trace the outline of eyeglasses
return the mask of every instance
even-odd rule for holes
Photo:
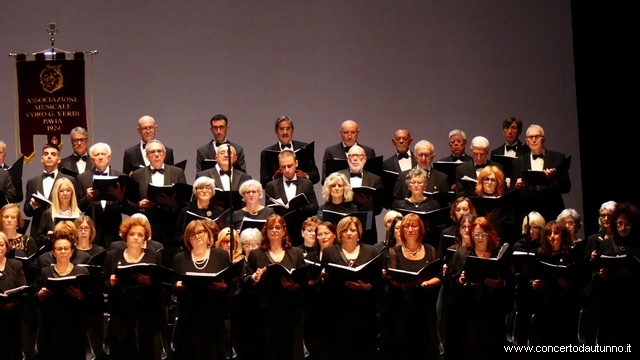
[[[92,230],[88,227],[80,227],[76,229],[80,232],[89,232]]]
[[[616,222],[617,227],[626,229],[630,229],[632,226],[632,224],[631,223],[627,223],[619,220]]]
[[[279,130],[277,131],[281,133],[284,132],[290,132],[292,129],[292,127],[280,127],[276,130]]]
[[[255,190],[247,190],[243,193],[245,194],[254,195],[252,194],[256,194],[259,192]]]
[[[196,237],[200,237],[204,235],[207,232],[204,230],[200,230],[193,233],[188,237],[191,239],[195,239]]]
[[[467,140],[461,139],[452,139],[448,142],[451,144],[461,144],[465,142]]]
[[[351,159],[363,160],[366,156],[367,155],[357,154],[352,154],[348,155],[348,158]]]
[[[483,233],[477,232],[473,232],[473,236],[476,237],[484,239],[488,237],[488,233],[486,232],[481,232]]]
[[[497,183],[497,179],[493,178],[484,178],[483,181],[484,182]]]
[[[322,233],[317,233],[317,238],[328,238],[332,236],[334,234],[330,232],[324,232]]]
[[[611,217],[611,214],[607,213],[600,213],[599,216],[601,218],[607,218]]]
[[[242,247],[246,249],[256,249],[261,245],[256,243],[255,243],[252,243],[248,244],[243,244]]]
[[[533,227],[532,226],[531,231],[535,233],[539,233],[541,230],[541,228],[536,226],[537,227]]]
[[[573,227],[577,224],[573,221],[566,221],[565,224],[568,227]]]
[[[212,191],[212,187],[208,186],[198,186],[200,187],[196,187],[196,191]]]
[[[88,142],[88,139],[86,138],[82,138],[84,139],[72,139],[72,143],[75,144],[82,144]]]
[[[215,131],[221,131],[226,129],[228,127],[225,125],[222,125],[218,126],[211,126],[211,129]]]
[[[316,230],[314,229],[308,228],[306,228],[303,230],[311,234],[315,234],[316,232]]]
[[[272,225],[274,226],[270,226],[269,225],[268,230],[273,231],[273,230],[280,231],[284,228],[280,225]]]
[[[141,131],[146,132],[150,132],[155,130],[156,128],[156,126],[147,126],[149,127],[143,127],[138,129]]]
[[[424,158],[422,157],[428,158],[434,156],[434,154],[432,153],[415,153],[415,156],[419,158]]]
[[[159,154],[164,153],[164,150],[160,149],[156,149],[158,150],[147,150],[146,153],[149,154]]]
[[[529,136],[526,136],[526,140],[531,141],[538,141],[544,138],[544,136],[540,135],[533,135]]]
[[[410,180],[409,185],[414,186],[420,186],[424,185],[424,181],[411,181]]]
[[[71,247],[57,247],[53,249],[57,251],[58,252],[67,252],[71,251]]]

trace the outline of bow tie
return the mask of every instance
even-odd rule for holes
[[[465,155],[463,154],[462,156],[458,157],[456,155],[452,155],[452,158],[453,162],[459,161],[463,161],[464,163],[465,159]]]
[[[533,161],[534,160],[535,160],[539,158],[544,159],[544,153],[541,153],[537,155],[536,154],[532,154]]]
[[[142,143],[142,148],[143,150],[146,149],[147,143]]]
[[[294,180],[285,180],[285,184],[288,186],[292,185],[292,184],[296,185],[298,184],[298,180],[296,179]]]
[[[82,161],[86,162],[88,161],[88,157],[87,155],[83,155],[81,156],[74,153],[72,156],[75,161],[77,162],[81,160],[84,160]]]
[[[506,149],[506,151],[512,151],[517,152],[519,145],[514,143],[513,145],[505,145]]]
[[[222,143],[215,141],[215,146],[216,148],[222,145],[230,143],[228,141],[220,142]]]
[[[355,177],[362,178],[362,173],[356,173],[350,172],[350,177]]]
[[[291,149],[292,151],[292,147],[290,142],[289,144],[282,144],[281,146],[281,150],[287,149]]]
[[[409,156],[408,152],[406,152],[402,154],[397,154],[397,157],[399,160],[404,159],[408,159],[409,157]]]
[[[45,179],[49,177],[53,179],[55,178],[55,173],[54,172],[47,174],[48,173],[43,173],[43,178],[45,178]]]
[[[474,164],[475,168],[476,169],[480,169],[484,168],[487,164],[483,164],[479,165],[478,164]]]
[[[95,175],[103,176],[107,176],[109,175],[108,172],[104,172],[104,173],[99,170],[96,169],[95,171]]]
[[[151,170],[152,174],[161,173],[159,174],[164,174],[164,169],[156,169],[152,168]]]
[[[231,170],[225,171],[221,169],[220,170],[219,172],[220,176],[226,175],[230,177],[231,177]]]
[[[347,146],[343,147],[344,152],[347,153],[348,153],[352,146]]]

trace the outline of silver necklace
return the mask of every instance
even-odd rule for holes
[[[404,244],[402,245],[405,251],[409,254],[413,256],[414,256],[422,249],[422,245],[423,244],[419,243],[417,248],[415,250],[411,250]]]

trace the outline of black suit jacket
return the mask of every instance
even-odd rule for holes
[[[77,163],[73,157],[73,155],[71,155],[67,157],[61,160],[61,161],[58,168],[64,168],[72,171],[79,174],[82,173],[78,170]],[[89,156],[87,159],[85,170],[86,171],[95,169],[95,166],[91,160]]]
[[[26,190],[26,194],[27,194],[23,208],[24,214],[28,217],[32,217],[30,234],[32,238],[36,238],[42,215],[46,209],[41,207],[35,208],[31,206],[30,201],[32,194],[38,192],[43,193],[43,178],[41,173],[27,181]],[[78,197],[78,188],[76,180],[69,176],[65,175],[59,170],[55,179],[55,181],[63,177],[68,178],[72,183],[74,187],[74,192]],[[49,200],[51,200],[51,194],[49,194]]]
[[[529,146],[521,142],[520,141],[517,147],[516,153],[516,157],[523,155],[526,153],[530,151]],[[500,145],[500,146],[490,152],[491,156],[496,155],[504,155],[505,153],[505,147],[506,143],[504,143]],[[509,174],[504,174],[507,175]]]
[[[240,170],[233,169],[231,179],[230,187],[232,191],[238,191],[241,184],[246,181],[252,179],[250,175],[244,172],[238,171]],[[214,168],[206,170],[196,173],[196,179],[203,176],[211,178],[215,181],[215,187],[221,189],[223,188],[221,181],[219,172]]]
[[[400,167],[399,162],[397,155],[398,154],[395,154],[383,161],[383,170],[387,170],[392,171],[397,173],[401,173],[402,171]],[[410,155],[411,163],[411,168],[417,167],[417,163],[414,157]]]
[[[384,192],[382,179],[373,173],[367,171],[363,171],[362,186],[365,186],[375,188],[380,193]],[[374,217],[370,231],[364,230],[363,241],[368,244],[375,244],[377,242],[377,228],[375,218],[375,216]],[[374,204],[374,209],[369,209],[356,202],[354,197],[354,202],[358,208],[358,211],[368,211],[372,210],[374,215],[379,215],[382,211],[384,198],[380,197],[381,200],[379,204]],[[339,172],[342,173],[350,180],[350,170],[343,170]]]
[[[427,182],[427,187],[426,192],[432,192],[449,191],[450,187],[447,181],[447,175],[434,169],[432,169],[429,174]],[[403,200],[411,196],[408,186],[406,182],[406,177],[410,170],[408,170],[400,173],[395,185],[394,190],[394,195],[397,200]]]
[[[172,245],[175,228],[178,216],[182,207],[187,205],[179,203],[175,209],[164,206],[157,205],[144,211],[150,222],[152,229],[152,237],[166,246]],[[148,166],[137,170],[135,170],[131,178],[139,183],[139,191],[140,199],[145,199],[147,196],[147,191],[151,178],[151,168]],[[186,183],[186,179],[184,173],[180,168],[170,165],[164,165],[164,185],[168,185],[178,183]],[[138,203],[129,202],[130,215],[141,211]]]
[[[145,166],[144,157],[145,156],[142,152],[140,148],[140,143],[137,144],[125,150],[123,161],[123,172],[128,175],[133,171],[135,171]],[[174,159],[173,150],[170,148],[165,146],[166,151],[166,155],[164,163],[168,165],[174,165]]]
[[[347,159],[342,142],[337,144],[326,148],[324,154],[323,159],[322,180],[324,183],[324,179],[330,174],[326,174],[326,159]],[[367,158],[371,158],[376,157],[375,150],[359,143],[356,144],[364,149]]]
[[[203,171],[205,159],[215,159],[216,152],[214,146],[213,141],[210,141],[208,144],[204,145],[197,149],[196,167],[196,171],[199,172]],[[238,143],[228,142],[236,151],[237,159],[233,166],[238,169],[246,173],[246,164],[244,152],[242,147]]]
[[[440,159],[437,161],[449,162],[453,162],[457,161],[453,159],[453,154],[451,154],[448,156]],[[465,153],[464,155],[463,153],[463,162],[468,162],[473,160],[473,158]]]
[[[77,177],[78,186],[79,208],[94,221],[96,229],[96,238],[95,243],[101,246],[108,248],[111,242],[121,240],[119,233],[119,228],[122,218],[122,213],[126,214],[130,213],[129,204],[125,198],[123,201],[107,201],[104,210],[100,201],[89,201],[87,198],[87,189],[91,188],[93,184],[93,177],[95,173],[95,168],[90,171],[86,171]],[[109,166],[109,176],[120,176],[125,174]]]
[[[472,160],[464,163],[456,168],[456,197],[462,197],[475,196],[475,189],[470,189],[468,185],[466,186],[461,180],[465,175],[473,179],[477,179],[475,164]],[[490,166],[488,165],[497,166],[501,170],[503,169],[502,165],[487,159],[484,166]]]
[[[0,169],[0,189],[4,194],[8,203],[12,203],[17,201],[16,196],[17,195],[16,190],[13,184],[12,178],[10,174],[7,170]]]
[[[260,182],[264,188],[270,181],[274,180],[272,169],[268,169],[268,165],[266,159],[266,150],[280,151],[279,145],[278,143],[266,148],[261,152],[260,167]],[[312,184],[318,183],[320,179],[319,172],[315,162],[315,157],[313,156],[305,163],[299,162],[297,169],[299,169],[307,173],[308,177]],[[293,140],[292,143],[293,147],[293,151],[297,150],[309,144],[307,143]]]
[[[523,204],[528,205],[529,209],[522,209],[523,212],[530,211],[537,211],[548,221],[555,219],[560,212],[565,209],[562,194],[570,193],[571,185],[569,174],[559,174],[558,181],[545,187],[527,186],[520,188],[521,194],[525,200]],[[518,179],[522,177],[522,172],[531,169],[530,151],[525,154],[515,159],[513,163],[513,170],[511,176],[511,189],[515,189],[515,185]],[[549,169],[557,167],[565,158],[564,154],[545,149],[544,162],[543,169]]]

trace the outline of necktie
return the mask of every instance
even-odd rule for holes
[[[544,153],[539,153],[541,154],[536,154],[538,155],[534,154],[532,156],[534,161],[535,160],[539,158],[544,159]]]
[[[81,160],[83,160],[85,162],[89,161],[88,160],[88,156],[86,155],[81,156],[74,153],[72,156],[75,161],[77,162]]]
[[[362,178],[362,173],[356,173],[350,172],[350,177],[355,177]]]
[[[297,185],[298,181],[296,180],[285,180],[285,184],[288,186],[291,186],[289,185],[293,184]]]
[[[409,158],[409,154],[406,152],[402,154],[397,154],[397,157],[400,161],[401,159],[405,159]]]
[[[152,174],[161,173],[159,174],[164,174],[164,169],[154,169],[152,168],[151,170]]]
[[[55,176],[55,175],[53,172],[48,174],[47,173],[43,173],[43,178],[45,178],[49,177],[53,179]]]
[[[220,170],[219,172],[220,176],[226,175],[230,177],[231,177],[231,170],[225,171],[221,169]]]

